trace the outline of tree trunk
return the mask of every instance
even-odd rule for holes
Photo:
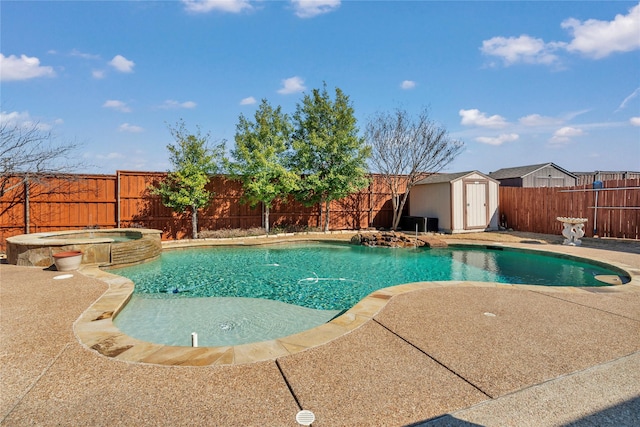
[[[393,227],[394,230],[398,228],[399,223],[401,219],[403,209],[405,205],[408,198],[409,191],[409,187],[405,192],[402,197],[398,196],[400,200],[399,206],[397,208],[394,212],[394,216]]]
[[[392,192],[392,204],[393,212],[392,227],[391,225],[392,230],[396,230],[398,226],[399,222],[399,218],[401,213],[401,207],[400,210],[398,204],[399,196],[396,192]]]
[[[324,221],[325,219],[324,231],[327,232],[329,231],[329,222],[330,206],[330,202],[331,201],[327,200],[325,202],[325,216]]]
[[[265,225],[266,234],[269,234],[270,229],[269,210],[269,206],[266,206],[265,204],[264,211],[264,227]]]
[[[198,236],[198,217],[197,208],[196,206],[192,206],[192,238],[197,240]]]

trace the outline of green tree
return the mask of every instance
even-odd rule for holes
[[[339,88],[335,88],[335,100],[331,99],[325,84],[322,90],[314,89],[311,94],[304,95],[303,102],[298,104],[294,117],[294,130],[292,166],[302,177],[300,188],[296,193],[297,198],[308,206],[316,204],[324,205],[324,230],[329,231],[331,201],[343,198],[367,186],[369,182],[366,161],[370,154],[370,149],[359,136],[353,109],[348,97]]]
[[[263,203],[264,209],[263,223],[268,234],[270,228],[269,213],[274,201],[285,198],[298,187],[299,176],[287,168],[285,156],[290,147],[290,138],[292,127],[288,117],[281,112],[281,107],[273,108],[265,99],[261,104],[255,114],[255,121],[246,118],[241,114],[236,128],[235,141],[236,147],[231,153],[234,161],[229,164],[229,169],[233,177],[242,181],[243,185],[243,201],[249,203],[252,207],[259,203]]]
[[[160,196],[163,204],[181,214],[188,213],[192,220],[192,238],[198,238],[198,210],[206,206],[214,194],[205,188],[210,180],[210,176],[218,173],[224,152],[224,141],[212,148],[208,145],[210,134],[202,135],[200,129],[194,134],[188,132],[183,121],[179,121],[175,128],[169,127],[170,132],[176,143],[167,145],[173,170],[169,171],[166,179],[151,189],[151,193]]]

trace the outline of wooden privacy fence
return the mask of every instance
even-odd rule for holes
[[[640,179],[604,180],[604,189],[595,191],[591,185],[563,188],[530,188],[500,187],[500,223],[506,227],[521,231],[550,234],[561,234],[562,226],[556,217],[576,217],[589,219],[585,226],[585,236],[594,237],[594,227],[599,237],[609,237],[635,239],[640,239]],[[598,198],[596,216],[596,193]]]
[[[78,230],[88,228],[146,227],[163,230],[163,239],[176,239],[191,235],[191,221],[176,214],[161,204],[159,199],[149,194],[149,186],[165,177],[166,173],[117,171],[116,175],[71,175],[33,179],[4,194],[0,200],[0,250],[4,250],[6,238],[17,234],[64,230]],[[604,181],[604,190],[598,191],[597,225],[595,221],[595,193],[590,185],[566,188],[500,188],[500,223],[515,230],[560,235],[562,227],[556,216],[587,217],[586,236],[593,236],[594,223],[600,236],[621,238],[640,239],[640,179]],[[333,230],[390,227],[393,214],[389,192],[379,175],[372,175],[371,185],[362,191],[332,203],[330,225]],[[260,205],[253,208],[240,202],[242,195],[241,183],[222,176],[213,177],[208,188],[217,193],[209,207],[198,217],[201,230],[262,227],[262,209]],[[270,211],[271,224],[320,227],[322,222],[320,206],[306,207],[290,198],[286,203],[277,203]],[[19,184],[21,177],[12,182]]]
[[[91,228],[143,227],[163,230],[163,239],[176,239],[191,235],[191,220],[176,214],[161,204],[159,198],[150,194],[148,188],[165,177],[166,173],[118,171],[115,175],[68,175],[56,177],[43,177],[18,186],[0,198],[0,249],[4,249],[6,238],[17,234]],[[332,230],[389,227],[393,216],[390,195],[379,175],[373,175],[369,187],[344,199],[332,202],[330,224]],[[242,183],[223,176],[216,176],[211,179],[208,188],[216,193],[211,203],[199,216],[199,226],[203,231],[229,228],[249,228],[262,226],[262,206],[254,207],[241,203]],[[270,209],[270,221],[272,225],[294,225],[312,227],[320,227],[322,223],[320,206],[306,207],[290,198],[286,203],[277,203]]]
[[[0,198],[0,247],[4,249],[5,239],[13,235],[48,231],[81,229],[89,226],[114,227],[116,223],[114,205],[116,190],[116,177],[104,175],[66,175],[58,177],[32,177],[21,184],[22,177],[14,177],[8,187],[15,187]]]

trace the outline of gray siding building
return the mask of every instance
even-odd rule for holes
[[[577,176],[570,172],[552,163],[546,163],[542,164],[505,168],[489,173],[490,177],[499,181],[501,186],[508,187],[567,187],[577,185]]]

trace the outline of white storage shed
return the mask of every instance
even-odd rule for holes
[[[409,215],[413,217],[437,218],[439,231],[451,233],[498,230],[499,181],[477,171],[466,172],[447,174],[434,174],[419,182],[411,189],[409,197]]]

